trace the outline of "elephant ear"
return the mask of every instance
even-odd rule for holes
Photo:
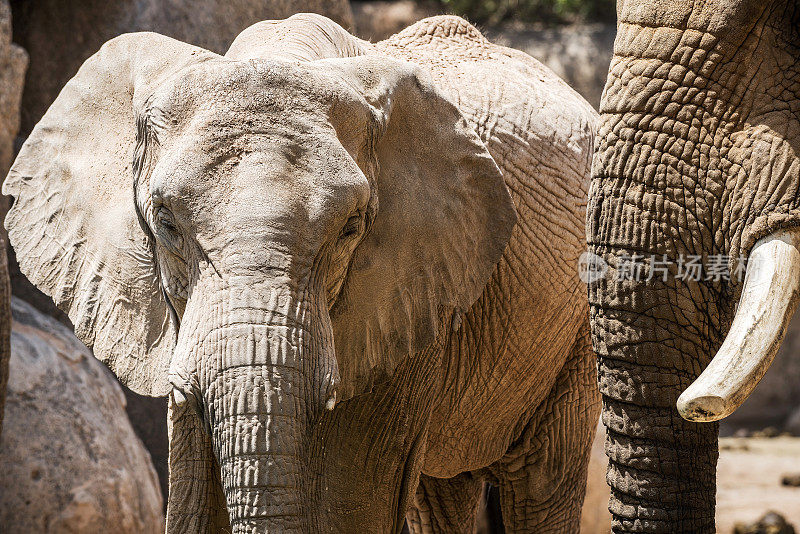
[[[71,317],[77,336],[131,389],[141,394],[162,395],[168,391],[167,373],[176,335],[169,309],[159,285],[150,238],[135,209],[132,162],[136,140],[135,104],[142,101],[165,79],[188,65],[220,56],[158,34],[140,33],[123,35],[108,42],[82,66],[73,79],[69,81],[24,144],[6,180],[2,192],[15,198],[5,222],[23,273]]]
[[[377,56],[364,56],[355,58],[320,60],[340,70],[348,85],[356,88],[369,106],[378,126],[365,136],[372,146],[373,164],[359,163],[371,175],[377,196],[377,208],[369,232],[355,250],[342,291],[331,312],[344,398],[363,391],[383,376],[390,375],[402,359],[427,347],[439,334],[443,312],[466,312],[480,296],[508,242],[517,216],[502,174],[480,138],[454,105],[434,85],[431,77],[417,66]]]

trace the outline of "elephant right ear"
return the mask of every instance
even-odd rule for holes
[[[73,79],[69,81],[24,144],[3,186],[3,193],[15,197],[5,223],[22,272],[70,316],[77,336],[129,387],[140,394],[163,395],[170,390],[167,378],[171,355],[175,345],[176,327],[159,283],[153,255],[153,243],[136,210],[132,164],[137,132],[135,106],[143,102],[163,81],[185,67],[220,56],[156,33],[131,33],[112,39],[84,63]]]

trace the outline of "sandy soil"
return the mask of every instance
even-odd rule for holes
[[[752,522],[768,510],[773,510],[783,515],[796,529],[800,529],[800,487],[789,487],[780,485],[783,474],[800,473],[800,437],[780,437],[778,438],[724,438],[720,440],[720,458],[718,466],[717,529],[720,534],[730,534],[736,521]]]
[[[784,474],[800,473],[800,438],[780,437],[776,438],[721,438],[720,443],[720,458],[718,466],[717,531],[721,534],[731,534],[736,522],[754,522],[770,509],[781,514],[800,532],[800,488],[781,486],[781,479]],[[605,460],[601,443],[596,440],[591,460],[589,485],[583,516],[581,533],[586,534],[606,534],[610,532],[610,517],[607,511],[608,488],[605,484]],[[603,440],[602,429],[598,433],[598,438]]]

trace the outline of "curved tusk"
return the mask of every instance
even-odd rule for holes
[[[698,422],[715,421],[730,415],[741,405],[755,388],[772,362],[782,342],[788,323],[797,307],[800,290],[800,227],[773,233],[758,241],[751,251],[740,301],[729,332],[717,354],[699,377],[682,393],[677,402],[678,411],[685,420]]]

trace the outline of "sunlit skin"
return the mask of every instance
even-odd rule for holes
[[[131,34],[107,43],[66,87],[21,151],[4,189],[16,199],[6,221],[24,273],[69,313],[78,334],[135,392],[170,396],[170,489],[167,524],[168,532],[399,532],[407,518],[413,532],[449,532],[471,526],[484,483],[498,486],[506,528],[514,532],[565,533],[577,530],[588,457],[599,408],[585,294],[575,266],[585,247],[583,226],[596,114],[582,98],[531,57],[490,43],[462,18],[435,16],[377,45],[358,40],[324,17],[300,14],[285,21],[260,23],[241,33],[224,57],[154,34]]]
[[[670,263],[692,256],[730,258],[724,277],[678,278],[674,267],[666,279],[617,282],[607,276],[590,285],[589,296],[594,346],[598,353],[601,392],[604,396],[603,420],[608,430],[609,476],[614,532],[714,532],[718,424],[710,422],[729,414],[752,390],[777,349],[785,325],[796,304],[797,234],[792,229],[800,224],[800,5],[794,0],[713,0],[708,2],[623,0],[617,3],[619,21],[615,49],[600,110],[599,143],[594,159],[587,222],[588,248],[615,269],[623,255],[666,257]],[[758,242],[766,262],[763,273],[748,273],[750,285],[737,275]],[[687,390],[719,349],[719,359],[695,386]]]

